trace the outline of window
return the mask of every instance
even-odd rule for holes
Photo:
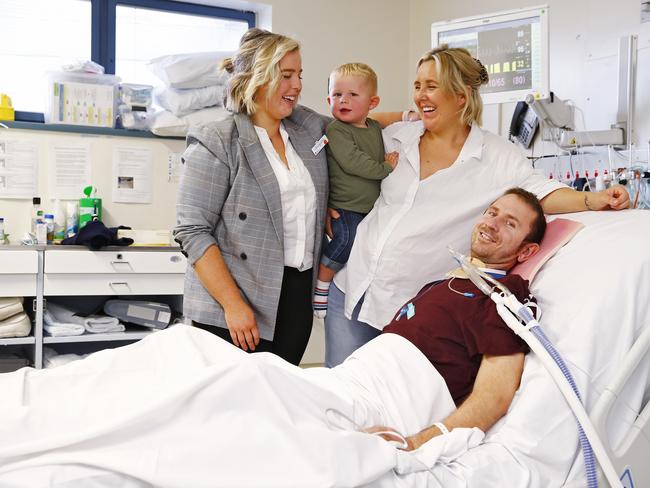
[[[0,0],[0,12],[2,12],[2,40],[0,44],[0,92],[8,94],[11,98],[14,107],[24,111],[42,112],[45,106],[47,93],[46,72],[60,70],[61,65],[75,59],[91,59],[91,3],[84,0]]]
[[[116,42],[115,73],[124,81],[155,85],[161,83],[145,66],[146,62],[156,57],[164,55],[206,51],[234,51],[238,46],[240,38],[248,28],[248,23],[244,21],[201,16],[189,14],[146,9],[137,7],[118,5],[116,15]]]
[[[151,84],[155,85],[160,83],[148,70],[145,65],[148,60],[162,55],[179,53],[235,50],[243,33],[255,24],[255,13],[167,0],[0,0],[0,11],[3,17],[3,40],[0,44],[0,91],[9,95],[17,112],[15,120],[42,121],[47,97],[46,72],[59,70],[62,64],[78,59],[84,60],[91,59],[105,67],[106,73],[119,75],[123,82]]]

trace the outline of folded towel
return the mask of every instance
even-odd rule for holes
[[[70,324],[84,325],[84,317],[77,315],[77,312],[68,308],[65,306],[54,303],[47,301],[47,309],[53,322],[57,322],[61,323]]]
[[[47,309],[50,313],[54,321],[60,323],[82,325],[86,332],[94,333],[123,332],[125,329],[124,325],[116,318],[103,315],[93,315],[87,316],[78,315],[76,311],[70,309],[62,305],[48,302]]]
[[[57,320],[50,310],[51,304],[48,304],[48,310],[44,310],[43,316],[44,322],[43,326],[45,331],[52,336],[74,336],[83,334],[85,332],[85,328],[83,324],[68,322],[61,322]]]
[[[84,326],[86,331],[92,333],[98,333],[121,332],[125,331],[125,326],[119,322],[118,318],[100,315],[92,315],[84,318]]]
[[[23,311],[23,297],[0,297],[0,321],[6,319]]]
[[[21,312],[10,317],[0,321],[0,338],[19,337],[24,337],[30,334],[31,328],[31,321],[25,312]]]

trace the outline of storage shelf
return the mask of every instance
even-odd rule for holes
[[[9,121],[2,121],[2,123],[10,128],[29,130],[47,131],[99,135],[162,139],[169,139],[184,140],[186,137],[157,136],[149,131],[130,130],[104,127],[99,127],[63,124],[50,124],[39,122]]]
[[[67,343],[101,342],[118,341],[134,341],[139,340],[155,332],[156,331],[129,331],[113,333],[98,333],[100,334],[87,333],[76,336],[43,336],[43,344]]]
[[[32,336],[28,336],[24,337],[4,338],[0,338],[0,346],[11,345],[35,344],[35,338]]]
[[[43,345],[55,345],[62,351],[73,352],[117,347],[139,341],[158,329],[127,325],[127,331],[95,334],[87,332],[77,336],[50,336],[44,334],[43,321],[49,297],[64,297],[52,302],[71,307],[79,301],[79,308],[87,313],[98,310],[107,297],[127,295],[166,302],[176,311],[181,309],[186,260],[177,247],[147,247],[133,248],[116,246],[100,251],[91,251],[82,246],[56,246],[50,245],[26,246],[6,245],[0,247],[0,297],[24,296],[29,298],[24,305],[25,309],[32,309],[33,298],[33,330],[31,336],[15,338],[0,338],[0,353],[3,346],[19,348],[32,360],[35,368],[41,368],[43,364]]]

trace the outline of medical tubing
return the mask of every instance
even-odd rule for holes
[[[621,482],[605,448],[585,409],[575,382],[568,368],[557,351],[541,329],[531,310],[520,302],[504,285],[497,286],[501,293],[492,288],[486,291],[489,286],[483,274],[468,258],[449,247],[449,251],[462,267],[472,282],[496,304],[498,314],[511,329],[526,342],[531,349],[539,358],[549,373],[567,402],[577,420],[580,440],[583,451],[587,481],[590,488],[598,486],[595,463],[593,457],[595,453],[607,480],[612,488],[622,488]]]
[[[530,327],[521,324],[513,311],[504,304],[504,298],[494,292],[491,297],[497,305],[497,312],[510,328],[526,342],[542,363],[549,373],[570,407],[590,442],[591,446],[607,480],[612,488],[622,488],[621,482],[612,464],[607,451],[601,441],[581,401],[566,381],[559,367],[544,346],[529,329],[540,326],[536,319],[530,323]]]
[[[528,329],[532,333],[542,345],[556,363],[574,392],[577,398],[582,401],[580,394],[574,379],[566,364],[558,352],[538,324]],[[589,441],[580,422],[576,417],[578,428],[579,439],[583,454],[588,488],[598,488],[598,481],[596,467],[596,463],[593,450]]]

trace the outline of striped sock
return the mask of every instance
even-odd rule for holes
[[[314,315],[319,318],[325,318],[327,310],[329,289],[331,282],[325,282],[318,279],[316,286],[313,299],[313,303]]]

